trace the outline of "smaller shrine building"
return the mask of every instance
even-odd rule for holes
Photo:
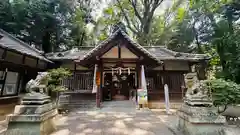
[[[38,72],[45,71],[47,70],[47,65],[52,62],[46,58],[44,56],[42,52],[20,40],[14,36],[1,29],[0,30],[0,104],[10,103],[15,102],[17,102],[19,98],[19,94],[22,92],[25,93],[25,86],[28,81],[35,78]]]

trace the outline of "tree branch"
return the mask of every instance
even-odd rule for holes
[[[139,13],[137,9],[137,1],[135,0],[129,0],[129,1],[131,4],[134,10],[134,12],[137,17],[140,21],[141,22],[142,22],[142,18]]]
[[[119,0],[117,0],[119,7],[121,11],[122,12],[125,19],[127,23],[128,27],[134,34],[138,34],[138,32],[131,27],[131,24],[129,19],[122,6]]]

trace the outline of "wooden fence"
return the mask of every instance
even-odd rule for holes
[[[91,72],[84,72],[86,73],[80,72],[82,73],[76,73],[72,76],[68,78],[65,79],[61,82],[63,86],[64,86],[70,90],[92,90],[93,86],[93,73]]]

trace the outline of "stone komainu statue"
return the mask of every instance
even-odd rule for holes
[[[185,95],[184,102],[189,105],[194,106],[212,106],[212,100],[210,95],[210,91],[205,81],[203,80],[199,81],[197,75],[197,73],[190,73],[185,75],[185,80],[187,88],[187,91]]]
[[[48,74],[47,72],[39,72],[35,80],[31,79],[26,85],[26,89],[27,91],[33,93],[31,92],[35,92],[41,88],[46,87],[47,83],[47,81],[43,80],[47,78]]]

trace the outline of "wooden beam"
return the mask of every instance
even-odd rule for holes
[[[100,61],[98,65],[97,68],[98,66],[97,72],[100,72],[100,85],[97,84],[97,88],[96,97],[96,104],[97,108],[100,108],[100,102],[101,102],[100,98],[101,86],[101,82],[102,78],[101,73],[102,70],[101,67],[102,69]]]
[[[121,58],[121,47],[122,46],[118,45],[118,58]]]
[[[39,60],[37,57],[36,67],[38,68]]]
[[[16,94],[18,95],[19,94],[21,89],[20,88],[21,84],[19,83],[23,82],[20,80],[23,79],[24,75],[24,74],[25,73],[21,72],[17,75],[19,75],[17,81],[17,89]]]
[[[25,64],[25,61],[26,55],[23,55],[22,60],[22,64]]]
[[[132,59],[128,58],[121,58],[123,59],[119,58],[102,58],[101,60],[104,62],[115,62],[115,63],[119,61],[124,62],[137,62],[138,60],[139,59],[130,58]]]
[[[163,66],[163,71],[165,71],[165,64],[161,65]]]
[[[99,97],[100,95],[100,103],[102,101],[103,89],[103,76],[104,78],[103,73],[104,70],[103,63],[102,61],[99,62],[100,66],[99,64],[100,68],[101,75],[100,84],[100,90],[99,95],[100,93]]]
[[[1,59],[5,59],[7,54],[7,50],[5,48],[4,51],[1,57]]]
[[[0,95],[1,96],[3,96],[3,93],[5,85],[7,75],[8,69],[6,68],[4,73],[4,77],[2,85],[2,89]]]
[[[137,84],[136,85],[137,89],[140,88],[140,73],[141,75],[140,70],[140,65],[141,64],[137,63],[136,68],[136,72]]]
[[[74,61],[74,66],[73,79],[74,80],[73,85],[73,86],[74,91],[76,87],[77,88],[76,74],[76,66],[77,66],[75,62]]]
[[[75,62],[74,63],[74,72],[76,72],[76,66],[77,66]]]

